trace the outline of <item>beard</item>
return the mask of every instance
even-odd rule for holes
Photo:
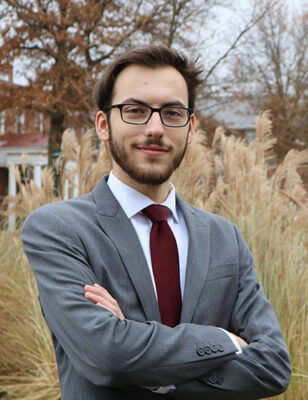
[[[115,140],[113,136],[111,127],[109,122],[109,147],[113,159],[128,176],[140,184],[155,185],[160,185],[167,181],[175,170],[178,168],[186,152],[188,135],[185,142],[184,148],[177,152],[163,170],[159,170],[154,167],[160,162],[156,159],[153,159],[152,164],[153,168],[149,170],[145,170],[138,166],[138,165],[122,144]],[[149,138],[142,144],[146,146],[153,145],[161,146],[165,148],[166,147],[161,139]],[[170,147],[168,151],[172,151]]]

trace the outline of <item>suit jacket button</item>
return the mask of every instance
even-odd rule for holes
[[[196,349],[198,350],[196,351],[199,356],[204,356],[205,352],[204,346],[200,346]]]
[[[215,384],[216,382],[216,377],[212,376],[208,378],[208,382],[212,384]]]
[[[218,352],[216,351],[218,350],[216,345],[214,344],[212,345],[211,346],[211,351],[214,353]]]
[[[211,353],[211,349],[210,346],[206,346],[204,347],[204,351],[206,354],[210,354]]]
[[[217,348],[219,352],[223,352],[224,350],[224,346],[220,344],[217,346]]]
[[[217,376],[216,382],[218,385],[222,385],[223,383],[223,377],[219,376],[218,378]]]

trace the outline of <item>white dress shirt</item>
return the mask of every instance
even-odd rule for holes
[[[107,183],[110,189],[134,227],[138,237],[146,259],[155,292],[156,292],[155,282],[152,267],[150,248],[150,233],[152,225],[152,221],[142,213],[143,209],[152,204],[156,204],[153,200],[120,181],[111,171]],[[176,210],[176,203],[175,190],[172,184],[170,192],[166,200],[160,204],[169,208],[170,212],[167,221],[174,235],[177,245],[179,256],[180,283],[182,298],[183,300],[186,271],[189,237],[188,232],[184,218],[180,210]]]

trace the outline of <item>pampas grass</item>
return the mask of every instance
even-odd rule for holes
[[[18,236],[8,232],[0,231],[0,284],[1,288],[0,303],[0,392],[8,393],[3,399],[44,400],[60,400],[56,361],[49,331],[43,318],[38,300],[35,281],[25,256]]]
[[[256,118],[256,139],[248,144],[242,140],[226,136],[222,128],[217,128],[211,148],[205,147],[202,132],[198,133],[194,142],[189,148],[181,166],[173,175],[172,180],[181,197],[199,207],[226,217],[238,225],[254,255],[256,270],[280,322],[291,357],[293,372],[291,385],[287,392],[277,398],[287,400],[304,400],[308,398],[308,379],[307,356],[308,220],[307,197],[298,170],[308,163],[308,150],[301,152],[291,150],[275,171],[271,168],[275,141],[271,135],[271,122],[268,113],[263,113]],[[1,333],[0,374],[0,391],[6,392],[4,399],[19,399],[24,400],[45,399],[51,400],[60,399],[57,372],[49,332],[41,315],[34,279],[22,251],[18,231],[14,234],[2,231],[0,237],[0,329]],[[54,193],[54,174],[50,169],[44,169],[42,188],[37,188],[33,182],[23,183],[15,170],[20,191],[15,198],[7,198],[2,206],[2,216],[7,217],[12,211],[20,222],[35,208],[45,203],[72,196],[73,192],[80,194],[90,191],[102,176],[111,169],[111,160],[105,143],[97,151],[95,131],[89,130],[78,143],[72,131],[68,130],[63,135],[62,154],[57,163],[60,184],[58,198]]]

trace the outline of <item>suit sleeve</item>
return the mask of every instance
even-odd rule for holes
[[[120,319],[107,310],[92,303],[84,298],[84,284],[93,283],[97,280],[87,260],[87,252],[74,229],[67,222],[64,214],[60,217],[54,213],[53,207],[45,206],[34,211],[27,219],[22,230],[22,239],[25,251],[36,278],[42,307],[48,326],[80,375],[96,385],[116,387],[129,385],[148,386],[162,386],[187,381],[204,375],[235,358],[236,348],[226,334],[217,327],[191,324],[182,324],[173,329],[154,321],[148,322],[140,322]],[[221,351],[205,353],[204,348],[215,342]]]
[[[291,370],[288,352],[275,314],[264,294],[262,286],[258,283],[256,273],[253,267],[253,259],[246,244],[236,226],[235,231],[238,243],[240,266],[240,275],[237,300],[234,306],[230,331],[243,338],[248,344],[236,358],[222,365],[197,379],[178,384],[176,391],[169,394],[169,398],[184,399],[189,398],[193,400],[204,399],[234,400],[239,399],[256,399],[273,396],[282,393],[287,389],[290,379]]]

